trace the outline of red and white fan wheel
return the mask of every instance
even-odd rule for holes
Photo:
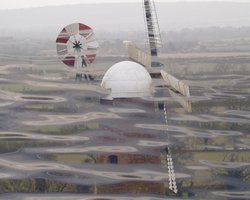
[[[96,56],[97,50],[99,46],[97,40],[97,39],[92,29],[88,26],[84,24],[78,23],[73,23],[63,28],[56,40],[57,48],[57,53],[60,60],[66,65],[77,70],[87,66],[91,64],[94,60]]]

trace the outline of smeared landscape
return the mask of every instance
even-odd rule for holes
[[[55,38],[48,35],[44,38],[19,36],[6,36],[3,31],[0,40],[0,154],[0,199],[86,199],[90,200],[105,199],[137,200],[178,199],[250,199],[250,47],[249,39],[242,33],[248,31],[247,27],[241,28],[231,27],[226,39],[222,37],[217,38],[205,37],[210,35],[211,30],[217,30],[220,34],[228,28],[207,28],[167,32],[163,37],[165,42],[160,58],[165,65],[164,70],[174,75],[190,85],[191,98],[187,99],[165,88],[163,80],[154,80],[154,93],[150,99],[117,99],[111,102],[101,100],[109,93],[100,86],[102,75],[109,67],[121,60],[129,60],[121,40],[132,40],[140,46],[144,45],[140,36],[129,32],[126,39],[124,31],[117,38],[107,37],[105,33],[99,33],[100,43],[100,50],[97,58],[90,70],[97,78],[93,81],[75,81],[75,74],[66,68],[56,56]],[[178,190],[176,195],[170,188],[170,177],[175,180]],[[165,151],[172,155],[172,166],[174,170],[169,171],[170,162]],[[179,41],[180,35],[186,35],[191,34],[185,40]],[[194,36],[197,32],[204,33],[202,39]]]

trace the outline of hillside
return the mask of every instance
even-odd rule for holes
[[[64,25],[75,22],[82,22],[90,25],[98,32],[115,33],[139,31],[144,31],[144,22],[142,4],[138,3],[112,3],[108,4],[87,4],[67,6],[46,7],[38,8],[14,10],[0,10],[0,18],[5,20],[0,20],[0,36],[7,36],[12,30],[12,35],[18,35],[30,33],[36,33],[40,35],[56,35]],[[185,28],[192,28],[217,26],[226,27],[228,26],[233,27],[250,26],[250,3],[209,2],[205,3],[191,3],[179,2],[177,3],[157,3],[156,5],[160,26],[162,31],[179,30]]]

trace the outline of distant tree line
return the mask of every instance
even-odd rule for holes
[[[210,27],[208,28],[186,28],[179,31],[175,31],[163,32],[163,35],[167,41],[194,41],[198,42],[205,41],[216,41],[227,40],[242,39],[246,38],[250,39],[250,27],[241,27],[237,28],[233,27]]]
[[[163,52],[167,53],[182,52],[191,52],[195,51],[202,52],[207,52],[226,51],[224,52],[233,51],[250,51],[250,27],[241,27],[237,28],[233,27],[210,27],[208,28],[186,28],[179,31],[162,32]]]
[[[206,28],[186,28],[181,30],[175,31],[162,32],[162,40],[163,44],[162,53],[210,52],[215,52],[250,51],[250,27],[210,27]],[[39,38],[38,35],[27,35],[23,34],[23,36],[16,37],[12,35],[8,36],[0,36],[0,49],[1,59],[7,59],[2,55],[18,55],[20,56],[44,55],[45,51],[47,54],[52,56],[56,55],[56,48],[54,36],[49,37]],[[128,32],[124,32],[108,34],[107,32],[99,33],[98,38],[100,46],[98,55],[126,55],[127,51],[123,43],[124,40],[129,40],[141,49],[147,50],[147,44],[146,33],[144,32],[126,31]]]

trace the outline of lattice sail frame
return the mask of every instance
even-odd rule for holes
[[[88,26],[84,24],[80,23],[73,23],[63,28],[61,32],[59,34],[56,40],[57,52],[59,58],[63,63],[69,67],[79,70],[84,67],[86,67],[91,64],[95,60],[97,52],[99,45],[96,37],[93,30]]]
[[[155,4],[153,0],[144,0],[143,7],[144,5],[144,11],[146,27],[147,38],[149,43],[150,50],[151,56],[157,56],[158,54],[158,48],[161,47],[162,47],[162,43],[159,25],[158,23],[158,19],[155,7]]]

